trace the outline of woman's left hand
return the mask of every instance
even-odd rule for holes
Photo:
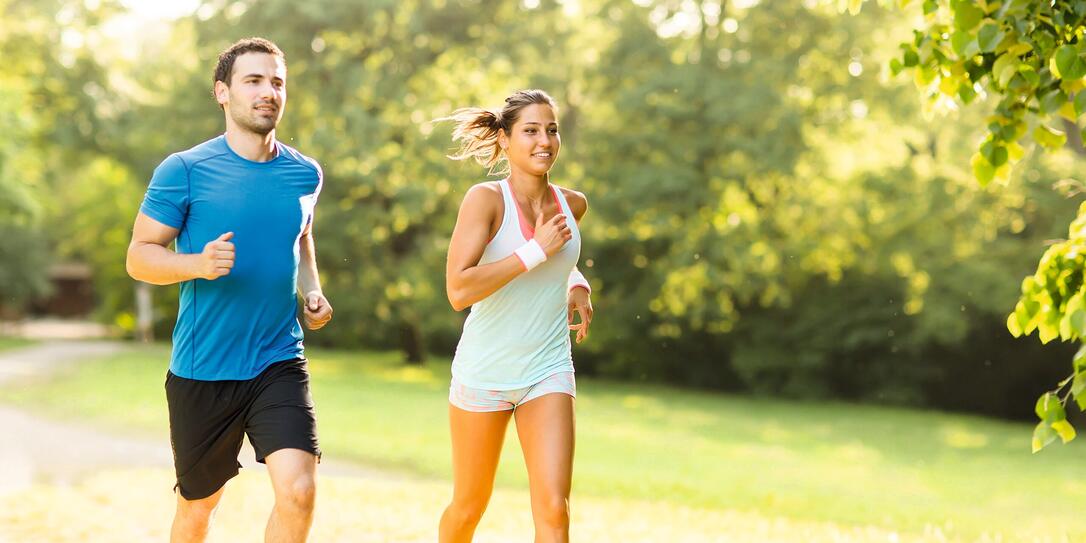
[[[588,331],[592,320],[593,312],[589,291],[582,287],[575,287],[568,293],[568,321],[570,330],[577,330],[576,342],[579,343],[588,336]],[[575,313],[580,315],[580,322],[574,324],[574,317]]]

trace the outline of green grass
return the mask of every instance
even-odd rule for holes
[[[6,336],[0,336],[0,351],[24,347],[34,344],[33,340]]]
[[[1030,425],[961,415],[845,404],[789,402],[700,393],[660,386],[622,384],[583,378],[578,380],[577,432],[574,497],[613,503],[650,503],[797,522],[830,523],[892,531],[916,537],[934,533],[952,540],[998,539],[1085,540],[1086,522],[1079,505],[1086,499],[1086,449],[1081,441],[1029,454]],[[346,459],[422,476],[423,480],[450,478],[446,408],[448,361],[433,361],[422,367],[405,367],[397,354],[313,351],[311,367],[322,445],[327,458]],[[153,346],[80,367],[56,380],[1,391],[0,399],[67,417],[86,417],[114,427],[163,434],[166,424],[163,384],[168,351]],[[527,485],[515,432],[510,431],[498,477],[498,487],[517,493]]]

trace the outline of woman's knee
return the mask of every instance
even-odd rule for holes
[[[488,505],[489,495],[485,496],[478,496],[463,498],[455,498],[445,511],[450,520],[454,522],[458,525],[467,526],[474,526],[479,522]]]
[[[537,520],[549,526],[558,527],[568,526],[570,521],[570,508],[568,496],[555,494],[536,500],[533,513]]]

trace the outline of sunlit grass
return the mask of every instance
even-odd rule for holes
[[[578,382],[578,435],[574,495],[575,522],[591,522],[584,505],[595,503],[614,514],[638,509],[664,525],[686,525],[679,511],[700,511],[719,521],[810,526],[817,533],[882,534],[874,540],[887,541],[890,533],[930,540],[1081,540],[1086,537],[1086,523],[1077,506],[1086,500],[1086,450],[1080,442],[1029,454],[1030,425],[960,415],[829,403],[799,403],[708,394],[663,387],[605,382],[581,377]],[[448,361],[432,361],[422,367],[404,367],[398,354],[314,351],[312,355],[313,390],[318,406],[321,441],[327,459],[356,461],[405,475],[410,482],[392,484],[386,491],[403,488],[404,501],[433,502],[424,518],[437,514],[448,495],[450,467],[446,415]],[[167,350],[155,346],[84,366],[55,381],[1,392],[0,398],[66,417],[87,417],[109,426],[161,437],[166,425],[163,387]],[[496,518],[527,514],[526,478],[515,433],[510,431],[497,485],[515,499],[506,506],[495,501]],[[353,496],[350,481],[328,486],[357,502],[371,497]],[[748,533],[724,526],[725,540],[747,541],[734,535]]]
[[[124,470],[102,473],[74,487],[39,486],[9,497],[0,497],[0,537],[46,543],[166,541],[173,508],[173,496],[167,491],[172,484],[170,470]],[[924,539],[871,527],[855,527],[826,522],[810,522],[787,520],[755,512],[713,511],[660,502],[597,498],[575,499],[572,536],[575,541],[644,543],[747,542],[782,542],[919,541]],[[343,477],[321,477],[312,541],[326,542],[435,542],[436,524],[449,492],[447,483],[413,478],[376,479]],[[267,480],[261,471],[250,471],[229,482],[209,540],[218,543],[261,540],[266,517],[273,503]],[[499,489],[490,503],[492,513],[483,517],[475,540],[480,543],[529,541],[532,528],[525,490]]]
[[[34,344],[32,340],[14,337],[4,336],[0,336],[0,351],[30,346]]]

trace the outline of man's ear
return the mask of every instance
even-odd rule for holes
[[[220,105],[225,107],[229,99],[229,88],[223,81],[216,81],[214,84],[214,93],[217,101]]]

